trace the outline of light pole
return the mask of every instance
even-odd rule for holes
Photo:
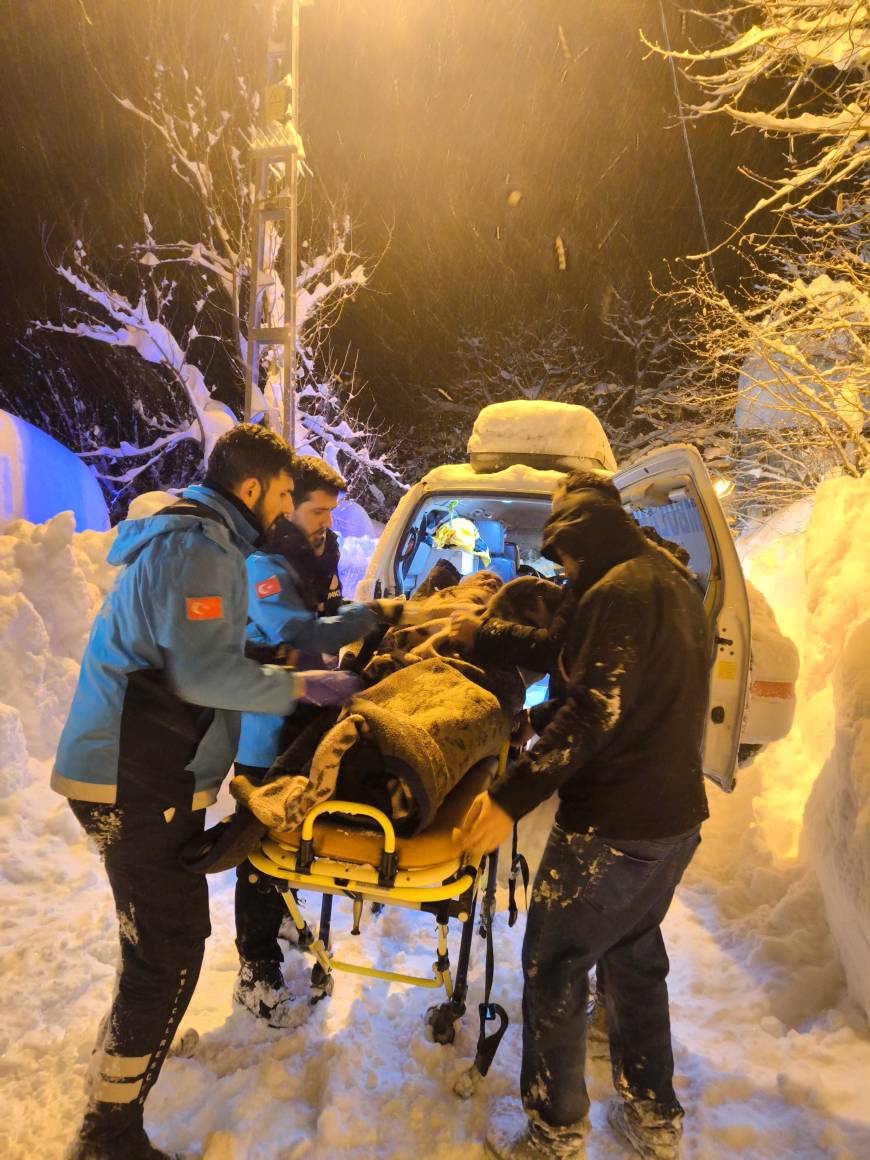
[[[251,145],[253,188],[250,231],[249,282],[245,416],[247,420],[264,405],[266,423],[279,430],[292,446],[295,442],[296,318],[296,284],[298,249],[298,173],[304,151],[298,129],[299,67],[299,9],[314,0],[272,0],[260,123],[254,130]],[[265,389],[259,388],[261,366],[267,359]]]

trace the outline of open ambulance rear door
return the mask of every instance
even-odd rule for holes
[[[613,477],[627,509],[641,526],[651,526],[665,539],[678,543],[688,551],[712,628],[714,646],[711,661],[711,685],[703,749],[703,772],[728,793],[734,788],[739,743],[748,694],[751,651],[751,619],[744,578],[731,533],[700,454],[690,445],[674,445],[652,451]]]

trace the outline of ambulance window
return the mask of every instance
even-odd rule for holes
[[[550,497],[458,491],[448,494],[436,494],[426,497],[415,510],[403,532],[393,564],[397,592],[411,596],[440,559],[448,562],[460,577],[485,569],[494,571],[505,583],[538,564],[554,567],[538,559],[542,527],[550,511]]]
[[[701,590],[706,593],[712,569],[712,561],[709,542],[697,505],[691,497],[687,496],[661,505],[632,509],[631,514],[640,527],[652,527],[662,539],[678,544],[689,553],[689,567],[696,576]]]

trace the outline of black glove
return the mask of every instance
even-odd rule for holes
[[[293,651],[290,646],[285,643],[280,643],[276,645],[252,642],[248,640],[245,644],[245,657],[256,661],[260,664],[286,665],[289,654]]]

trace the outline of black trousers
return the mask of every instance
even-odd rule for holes
[[[236,869],[235,911],[236,929],[236,946],[241,959],[249,961],[269,961],[282,963],[283,955],[278,942],[278,934],[283,918],[288,915],[287,908],[280,894],[274,888],[263,891],[261,878],[246,859]],[[268,767],[258,767],[235,763],[235,774],[242,774],[255,784],[260,784],[268,772]]]
[[[236,924],[236,946],[241,959],[251,961],[256,960],[282,963],[283,955],[278,942],[278,934],[282,921],[289,914],[282,897],[276,890],[271,888],[266,892],[261,891],[259,875],[247,860],[236,868],[235,912]]]
[[[608,1016],[611,1057],[616,1090],[626,1099],[653,1101],[659,1114],[668,1118],[683,1114],[673,1089],[673,1064],[666,979],[669,963],[660,929],[677,885],[701,839],[697,828],[675,838],[640,841],[607,840],[591,834],[567,833],[557,824],[553,828],[536,876],[523,947],[523,1050],[521,1084],[524,1106],[550,1124],[564,1127],[583,1119],[590,1106],[585,1081],[585,1044],[589,970],[597,963]]]
[[[205,877],[184,870],[176,857],[180,846],[203,831],[205,810],[167,809],[165,813],[156,805],[107,805],[70,800],[70,809],[97,845],[109,879],[118,916],[121,958],[116,990],[97,1043],[91,1072],[90,1103],[82,1132],[96,1143],[91,1154],[128,1160],[141,1133],[143,1103],[157,1077],[176,1030],[188,1006],[200,972],[205,940],[210,933],[208,889]]]

